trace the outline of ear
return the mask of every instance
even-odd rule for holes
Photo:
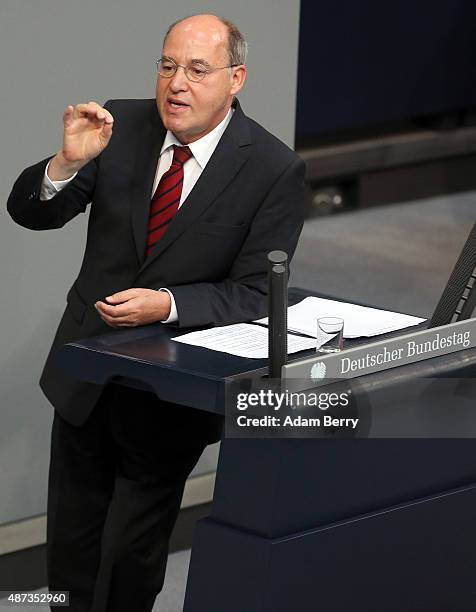
[[[241,90],[244,85],[246,79],[247,71],[246,65],[241,65],[233,68],[233,73],[231,77],[232,83],[232,87],[230,93],[231,95],[235,95]]]

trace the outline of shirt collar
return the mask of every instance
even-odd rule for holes
[[[218,143],[232,117],[235,108],[230,108],[224,119],[211,131],[196,141],[188,145],[195,159],[202,169],[206,166]],[[161,149],[160,156],[165,151],[174,145],[183,146],[171,131],[168,129]]]

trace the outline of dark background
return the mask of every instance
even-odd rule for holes
[[[472,0],[338,0],[328,1],[302,0],[301,4],[296,129],[296,145],[300,146],[338,138],[343,133],[358,129],[391,126],[396,123],[450,114],[458,114],[454,121],[464,121],[465,111],[476,107],[476,2]]]

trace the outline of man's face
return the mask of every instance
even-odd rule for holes
[[[168,78],[158,75],[156,90],[156,102],[163,124],[185,145],[197,140],[213,129],[222,121],[229,109],[234,95],[242,88],[246,74],[246,67],[215,70],[208,74],[199,82],[191,82],[184,73],[184,68],[179,68],[173,77]],[[228,33],[226,27],[217,18],[210,16],[196,16],[185,20],[175,26],[165,40],[162,57],[170,59],[183,66],[204,66],[206,70],[229,65],[227,46]]]

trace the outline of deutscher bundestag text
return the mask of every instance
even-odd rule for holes
[[[438,351],[447,348],[459,346],[463,348],[469,347],[471,343],[470,338],[470,331],[461,332],[455,331],[451,335],[443,336],[438,332],[433,340],[419,343],[411,339],[407,342],[406,346],[389,350],[384,346],[382,351],[375,353],[368,353],[361,357],[354,359],[347,357],[343,357],[341,361],[341,373],[343,374],[377,366],[391,362],[396,362],[406,357],[410,358],[415,356]]]

